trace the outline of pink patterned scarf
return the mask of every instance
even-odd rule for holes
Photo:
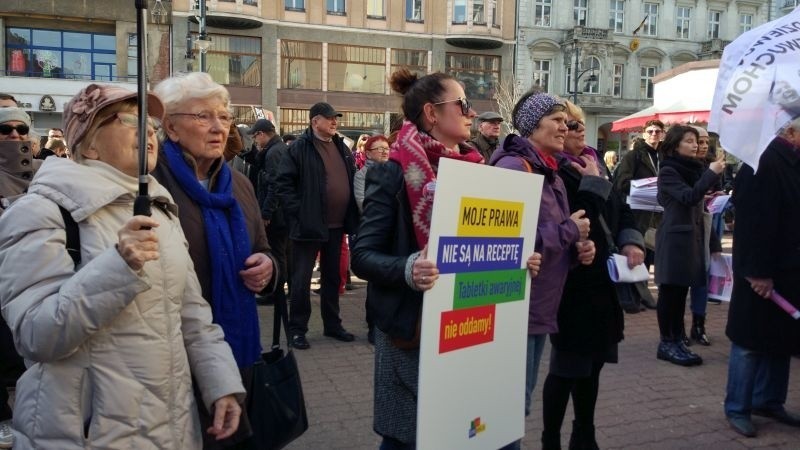
[[[435,189],[436,174],[440,158],[449,158],[468,162],[479,163],[483,162],[483,158],[475,148],[465,143],[459,144],[460,150],[458,154],[453,153],[442,144],[426,133],[420,132],[414,124],[406,120],[403,124],[392,147],[390,159],[400,164],[403,170],[406,190],[411,210],[414,230],[419,247],[423,248],[428,242],[430,230],[432,209]]]

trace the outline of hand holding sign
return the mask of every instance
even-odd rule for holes
[[[419,257],[414,262],[412,268],[412,280],[417,289],[421,291],[425,291],[431,289],[439,277],[439,272],[436,266],[435,262],[427,259],[428,248],[427,245],[421,250]]]
[[[577,211],[570,216],[571,220],[575,223],[578,228],[580,235],[580,241],[587,240],[590,229],[590,223],[589,219],[585,217],[585,210],[582,209]]]
[[[725,167],[724,152],[719,152],[717,159],[709,165],[709,169],[715,173],[719,175],[724,171]]]
[[[531,278],[535,278],[538,274],[541,266],[542,258],[542,254],[534,252],[527,260],[527,267],[531,275]]]

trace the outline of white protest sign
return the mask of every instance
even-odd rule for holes
[[[428,258],[435,261],[440,271],[440,277],[433,289],[426,292],[423,303],[417,424],[417,447],[421,450],[494,450],[524,436],[524,395],[530,280],[525,261],[533,253],[543,180],[542,176],[442,158],[438,171],[428,253]]]

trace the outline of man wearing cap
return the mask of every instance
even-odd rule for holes
[[[0,108],[0,145],[0,215],[8,206],[9,199],[24,193],[41,161],[33,161],[30,142],[27,142],[31,121],[29,116],[24,110],[14,107]],[[0,445],[11,446],[12,438],[9,423],[12,415],[8,405],[9,394],[7,389],[16,385],[17,380],[25,370],[23,360],[16,352],[11,333],[4,320],[0,317]]]
[[[494,111],[489,111],[478,115],[476,119],[478,124],[478,135],[470,141],[479,151],[483,156],[487,164],[492,154],[498,146],[499,142],[501,124],[504,120],[502,116]]]
[[[324,335],[342,341],[349,342],[354,340],[354,336],[343,328],[339,312],[340,256],[343,235],[354,233],[357,225],[358,213],[352,188],[355,166],[352,154],[337,133],[338,118],[343,116],[327,103],[321,102],[311,106],[309,117],[310,125],[285,154],[281,161],[275,183],[278,197],[282,203],[291,242],[291,301],[289,325],[292,345],[301,350],[310,346],[306,338],[311,311],[310,298],[310,283],[317,252],[319,252],[321,277],[320,304]]]
[[[253,147],[244,157],[251,165],[250,173],[252,182],[255,177],[254,187],[272,252],[279,266],[278,274],[281,278],[277,282],[274,294],[276,300],[285,300],[284,286],[288,272],[287,268],[288,234],[285,220],[275,188],[275,180],[280,162],[288,147],[277,133],[274,124],[266,119],[260,119],[246,132],[253,137]]]

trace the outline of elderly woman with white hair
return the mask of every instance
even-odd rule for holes
[[[214,82],[207,73],[196,72],[165,79],[155,87],[155,91],[163,101],[166,109],[163,126],[166,137],[154,175],[171,193],[179,207],[180,221],[189,243],[189,251],[200,280],[203,296],[212,307],[214,322],[221,326],[232,349],[246,387],[250,386],[253,365],[261,358],[260,332],[254,294],[273,290],[274,265],[253,187],[247,177],[229,168],[223,155],[232,121],[229,93],[224,87]],[[219,443],[207,438],[203,448],[240,443],[247,439],[251,429],[244,414],[240,430],[229,442]],[[210,416],[201,410],[201,423],[210,420]]]
[[[168,192],[151,177],[152,217],[132,215],[138,185],[139,137],[136,93],[114,86],[89,84],[66,105],[64,115],[66,136],[75,147],[76,161],[59,158],[46,159],[25,194],[0,217],[0,304],[17,348],[30,366],[17,383],[13,423],[16,449],[154,448],[181,449],[200,447],[203,433],[224,440],[238,428],[241,401],[245,393],[230,349],[219,326],[212,324],[211,310],[203,299],[178,220],[177,208]],[[154,169],[157,144],[155,129],[164,109],[156,96],[147,95],[152,124],[147,131],[148,170]],[[192,388],[200,392],[204,405],[216,411],[214,424],[204,430],[199,426]]]

